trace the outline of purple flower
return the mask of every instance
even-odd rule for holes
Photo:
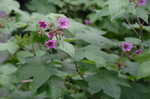
[[[6,12],[2,11],[0,11],[0,18],[2,18],[6,16],[7,16]]]
[[[51,39],[54,37],[54,34],[50,32],[48,34],[48,38]]]
[[[132,50],[133,46],[133,44],[129,42],[123,42],[121,45],[121,47],[124,52],[128,52]]]
[[[43,29],[46,28],[47,25],[45,21],[39,21],[38,23],[41,29],[42,27]]]
[[[59,17],[57,21],[58,23],[58,27],[61,29],[65,29],[69,28],[70,23],[68,18],[64,17],[60,17],[60,19]]]
[[[140,6],[144,6],[147,2],[147,0],[138,0],[138,5]]]
[[[93,23],[89,20],[87,18],[85,21],[84,19],[84,24],[88,25]]]
[[[135,51],[136,55],[137,53],[138,55],[143,53],[143,50],[141,49],[139,49]]]
[[[56,40],[49,40],[45,42],[45,46],[48,48],[56,48],[56,42],[57,44]]]

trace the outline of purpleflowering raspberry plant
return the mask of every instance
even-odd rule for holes
[[[39,31],[41,35],[42,34],[46,34],[46,36],[47,36],[49,40],[48,39],[45,43],[45,45],[48,49],[52,48],[56,48],[58,38],[59,39],[61,39],[61,35],[62,37],[64,33],[63,30],[64,29],[65,29],[69,28],[70,24],[70,22],[68,18],[66,17],[59,17],[57,21],[58,27],[57,28],[54,26],[52,26],[54,25],[48,22],[44,22],[46,21],[41,20],[38,22],[39,26],[41,29],[45,29],[45,31]],[[54,36],[55,36],[57,40],[52,40]]]
[[[70,24],[70,22],[68,18],[66,17],[60,17],[59,19],[58,17],[57,24],[58,22],[58,27],[61,29],[65,29],[69,28]]]
[[[129,42],[124,42],[121,44],[121,48],[124,52],[128,52],[132,50],[133,46],[133,44]]]
[[[131,2],[126,2],[127,0],[118,0],[114,3],[115,0],[100,0],[102,1],[100,5],[95,2],[89,0],[87,6],[87,2],[76,2],[74,5],[74,0],[67,0],[70,2],[63,2],[66,0],[59,0],[63,5],[62,7],[56,4],[55,0],[50,1],[56,5],[56,12],[60,12],[69,16],[72,20],[59,14],[54,14],[47,6],[49,0],[43,0],[44,3],[38,2],[31,2],[36,0],[25,0],[25,6],[30,5],[36,8],[29,9],[30,13],[21,11],[22,5],[18,6],[16,4],[19,0],[0,0],[0,67],[0,94],[3,93],[9,96],[0,98],[13,99],[15,97],[27,99],[31,98],[40,99],[135,99],[136,97],[140,99],[149,99],[150,95],[150,91],[148,85],[150,85],[150,65],[150,47],[149,40],[150,42],[149,25],[149,5],[148,0],[129,0]],[[6,38],[6,42],[1,42],[2,38]],[[117,43],[124,39],[124,41],[120,44]],[[40,6],[37,10],[36,4]],[[1,11],[4,7],[5,12]],[[52,13],[46,14],[47,11]],[[12,5],[13,6],[8,6],[5,4]],[[22,95],[18,96],[19,92]],[[146,4],[148,6],[142,6]],[[32,13],[33,9],[35,13]],[[111,87],[107,87],[111,85]],[[84,0],[77,0],[82,1]]]

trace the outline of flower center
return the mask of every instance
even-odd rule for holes
[[[48,42],[48,46],[52,46],[53,44],[53,42]]]
[[[124,48],[128,48],[128,45],[126,44],[125,43]]]

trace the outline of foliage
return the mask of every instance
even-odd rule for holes
[[[1,0],[0,7],[0,99],[142,99],[149,99],[150,89],[149,91],[150,79],[150,35],[149,17],[150,7],[150,0],[145,5],[141,6],[137,5],[137,0],[70,0]],[[58,18],[62,17],[69,18],[68,28],[64,29],[60,29],[58,26]],[[122,42],[129,42],[133,44],[132,50],[126,51],[121,50],[121,46]],[[50,49],[45,46],[45,43],[48,39],[57,41],[57,45]],[[41,28],[41,24],[40,21],[44,22],[46,28]],[[87,25],[83,22],[88,19],[91,23]],[[53,33],[54,37],[48,37],[49,33]],[[137,53],[137,51],[143,51],[141,52]]]

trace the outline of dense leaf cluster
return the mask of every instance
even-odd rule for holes
[[[138,6],[136,3],[129,0],[0,0],[0,99],[149,99],[150,95],[150,52],[150,27],[149,23],[150,1],[147,0],[146,6]],[[55,38],[58,41],[57,48],[53,49],[47,49],[43,43],[49,38],[44,34],[51,30],[41,30],[37,23],[41,20],[44,20],[57,28],[57,18],[66,16],[70,18],[70,24],[69,28],[64,30],[64,34]],[[122,52],[120,45],[123,42],[131,42],[135,47],[129,52]],[[91,21],[91,24],[87,25],[82,23],[87,19]],[[143,53],[139,54],[134,53],[137,49],[142,49]]]

